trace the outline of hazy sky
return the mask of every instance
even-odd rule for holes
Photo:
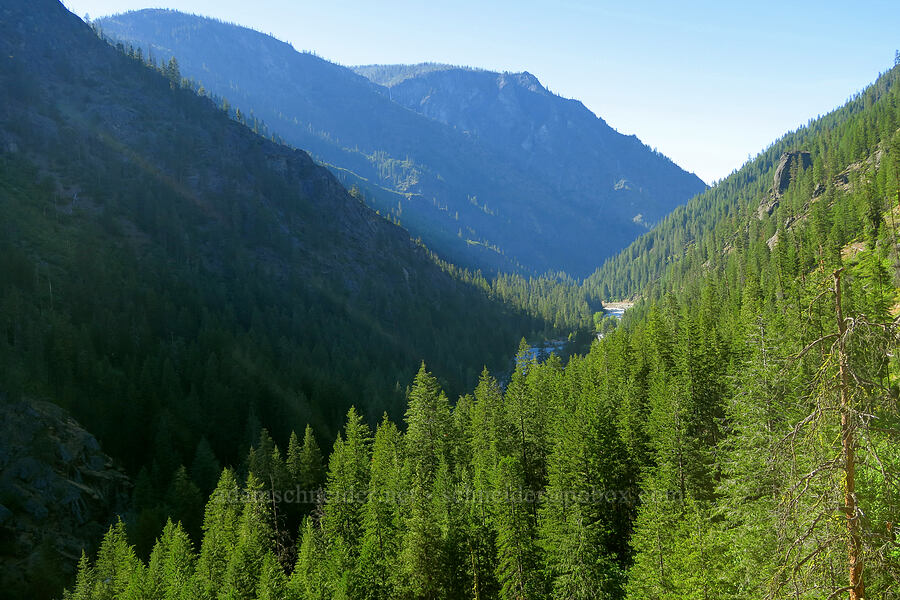
[[[257,29],[341,64],[444,62],[502,71],[530,71],[554,92],[580,101],[622,133],[634,134],[708,182],[722,178],[782,134],[839,105],[892,65],[899,44],[900,3],[896,0],[791,2],[766,0],[698,2],[684,1],[472,0],[443,1],[376,0],[65,0],[65,5],[76,14],[95,17],[146,7],[170,8],[215,17]]]

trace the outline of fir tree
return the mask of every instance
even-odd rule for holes
[[[169,600],[189,600],[197,597],[196,582],[194,578],[195,558],[190,537],[180,524],[174,524],[169,519],[150,556],[144,588],[148,597]]]
[[[536,542],[537,536],[534,505],[536,498],[535,491],[525,487],[526,473],[518,454],[500,459],[496,472],[496,486],[498,501],[495,520],[497,552],[497,578],[501,588],[500,596],[506,600],[523,600],[542,596],[544,592],[544,583],[541,578],[540,557]]]
[[[75,582],[73,589],[64,591],[63,600],[92,600],[95,583],[95,577],[94,570],[84,550],[83,550],[77,566]]]
[[[323,600],[330,597],[328,577],[326,566],[327,555],[322,531],[314,522],[312,518],[306,517],[301,528],[297,560],[289,582],[289,589],[295,597],[305,600]]]
[[[206,600],[217,597],[228,566],[229,559],[238,542],[238,524],[242,513],[241,493],[234,473],[228,469],[224,469],[218,483],[205,508],[203,527],[203,539],[196,571],[200,592]]]
[[[452,432],[451,414],[448,400],[433,377],[422,364],[410,391],[406,416],[407,430],[404,440],[405,447],[403,473],[405,487],[409,490],[410,500],[404,511],[404,533],[401,552],[401,566],[407,593],[417,598],[435,598],[441,591],[445,557],[443,536],[433,511],[432,502],[438,470],[450,459],[451,448],[447,438]]]
[[[228,558],[224,576],[218,596],[222,600],[251,600],[255,597],[265,558],[271,552],[274,533],[271,527],[272,516],[271,511],[270,498],[263,483],[251,472],[248,476],[243,492],[244,505],[237,531],[236,543]]]
[[[361,596],[365,583],[361,577],[358,560],[363,530],[363,506],[368,487],[371,452],[371,431],[352,407],[348,414],[343,436],[339,434],[330,457],[326,489],[326,501],[322,518],[322,529],[328,543],[327,576],[331,593],[338,598],[353,598]]]
[[[362,546],[360,552],[361,578],[367,582],[365,597],[375,599],[388,599],[398,597],[396,586],[398,582],[400,536],[401,532],[401,505],[404,493],[401,476],[403,463],[402,436],[397,428],[385,415],[376,432],[374,440],[369,491],[364,509]]]
[[[260,570],[260,574],[257,587],[256,600],[286,600],[288,597],[288,580],[280,563],[274,553],[270,551],[264,555]]]
[[[211,448],[205,437],[200,439],[197,445],[190,469],[190,474],[191,480],[195,482],[204,498],[208,497],[215,488],[222,469]]]
[[[143,584],[143,575],[144,567],[135,554],[133,547],[128,544],[124,523],[119,519],[116,524],[110,527],[101,543],[93,570],[94,587],[92,597],[99,600],[116,600],[127,597],[133,598]]]

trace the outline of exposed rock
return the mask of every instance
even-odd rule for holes
[[[757,218],[760,220],[764,219],[767,215],[771,215],[778,206],[779,202],[777,197],[769,197],[762,200],[757,210]]]
[[[783,153],[779,161],[775,174],[773,184],[773,192],[776,196],[780,196],[788,187],[791,181],[791,175],[795,168],[798,171],[804,170],[812,165],[811,154],[806,151],[794,151]]]
[[[7,403],[0,400],[0,554],[0,590],[14,597],[40,598],[58,596],[62,585],[68,581],[83,548],[90,549],[103,534],[115,512],[123,510],[128,498],[129,480],[101,450],[98,441],[78,424],[64,409],[48,402],[32,401]]]

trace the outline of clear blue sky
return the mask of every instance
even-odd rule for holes
[[[454,1],[364,0],[64,0],[75,14],[95,17],[146,7],[170,8],[215,17],[257,29],[341,64],[444,62],[502,71],[530,71],[558,95],[578,99],[622,133],[634,134],[708,182],[722,178],[782,134],[839,105],[893,64],[895,50],[900,47],[900,4],[897,0],[792,2],[763,0],[702,2],[575,0],[458,0]]]

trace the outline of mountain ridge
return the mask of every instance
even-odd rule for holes
[[[320,162],[330,165],[345,185],[359,185],[371,206],[398,221],[445,259],[472,268],[538,273],[564,271],[576,276],[584,275],[676,205],[705,188],[705,184],[629,136],[618,134],[576,101],[565,100],[549,92],[531,75],[492,74],[488,71],[449,69],[442,65],[419,65],[417,77],[408,77],[386,88],[352,71],[248,30],[174,12],[145,10],[95,20],[105,35],[135,47],[150,48],[155,56],[176,57],[182,73],[247,113],[251,110],[289,143],[309,150]],[[470,88],[490,100],[481,106],[494,110],[509,98],[520,104],[517,112],[486,114],[477,127],[467,127],[460,115],[435,118],[443,110],[422,111],[409,86],[426,78],[457,77],[460,71],[474,78],[501,77],[504,81],[502,96]],[[528,159],[533,149],[542,147],[545,136],[554,146]],[[517,118],[515,127],[494,123],[495,119]],[[536,117],[528,112],[532,107],[543,111]],[[535,101],[532,95],[542,95],[543,103]],[[444,104],[457,102],[451,95]]]
[[[0,15],[3,57],[0,121],[0,200],[6,217],[0,227],[0,287],[0,358],[4,367],[2,385],[13,402],[21,395],[52,399],[67,408],[133,471],[156,460],[141,451],[161,435],[178,461],[187,461],[199,436],[206,436],[219,457],[233,457],[244,427],[268,426],[276,436],[286,436],[287,421],[307,421],[327,433],[352,403],[373,420],[402,403],[403,385],[423,358],[456,386],[475,379],[484,362],[506,365],[523,333],[545,329],[540,320],[490,298],[485,290],[453,276],[404,230],[377,215],[304,152],[263,139],[188,88],[172,73],[148,69],[140,59],[117,52],[54,0],[40,0],[38,5],[12,0]],[[485,346],[500,352],[486,359]]]

